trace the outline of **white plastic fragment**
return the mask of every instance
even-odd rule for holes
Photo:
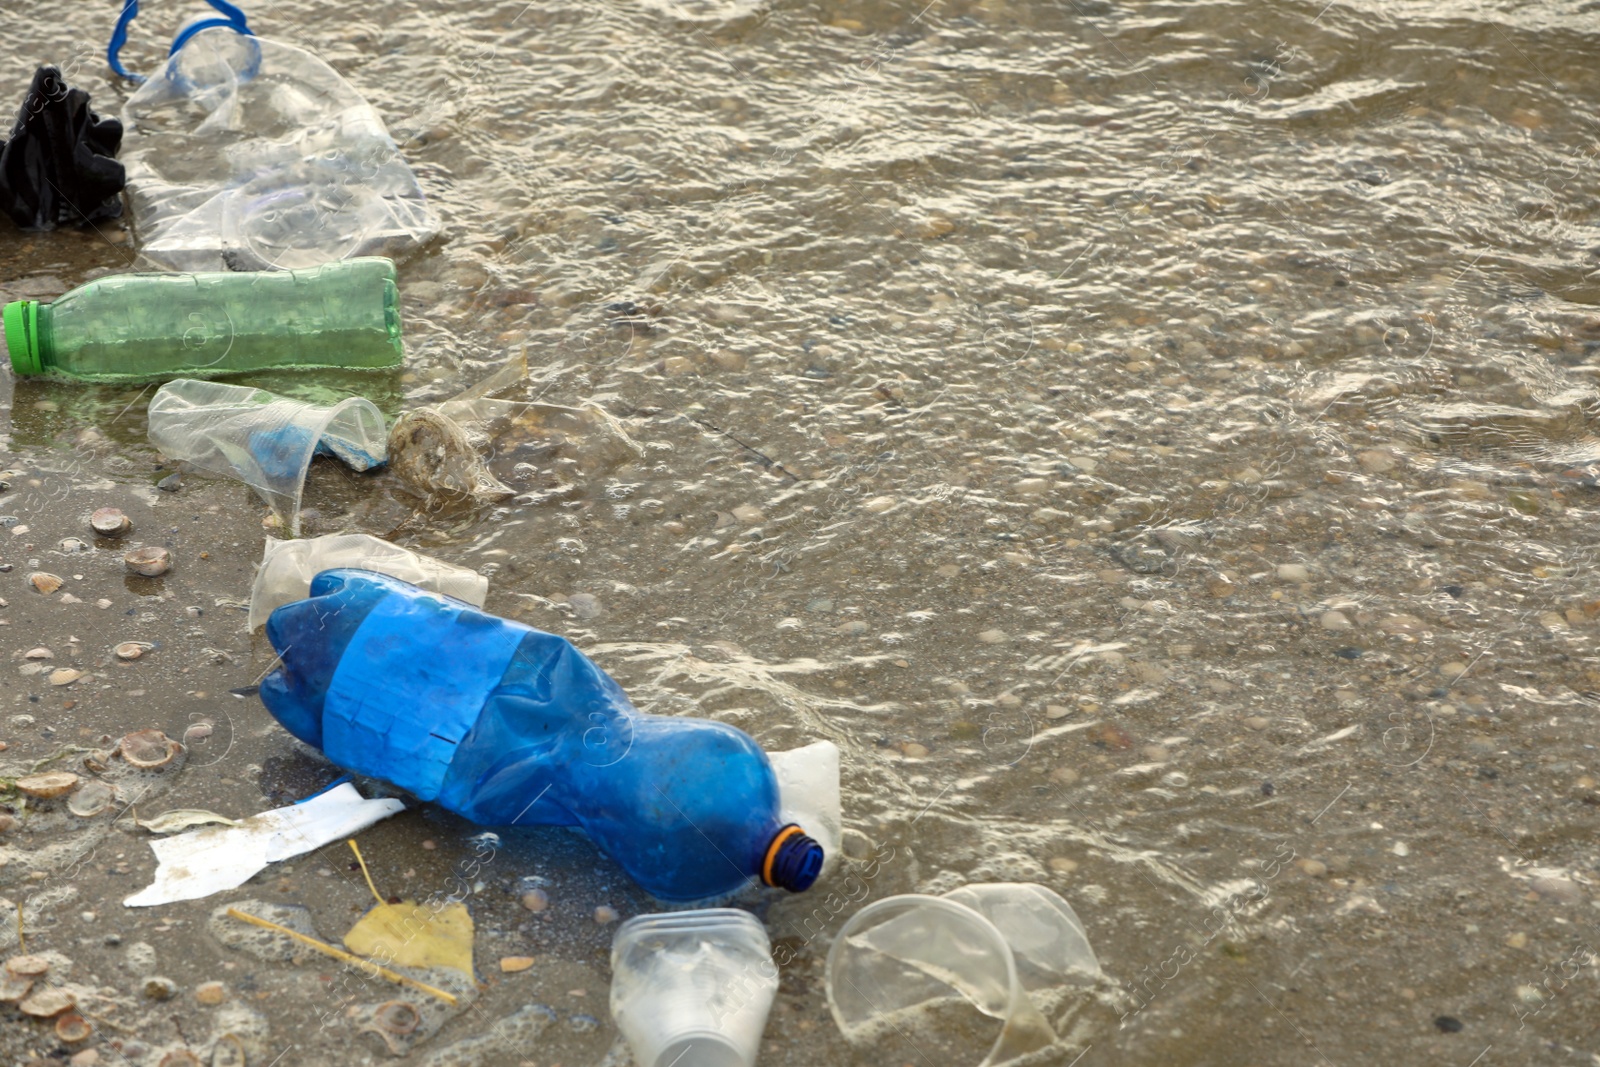
[[[351,783],[344,782],[302,802],[258,814],[230,827],[213,827],[150,841],[159,864],[154,883],[123,901],[128,907],[146,907],[200,898],[238,886],[272,862],[285,860],[347,837],[405,808],[401,801],[391,798],[365,800]]]
[[[248,622],[251,631],[265,624],[273,609],[308,596],[311,580],[321,571],[336,568],[357,568],[381,573],[481,608],[487,596],[488,579],[468,569],[449,564],[366,534],[343,534],[288,541],[267,540],[263,559],[252,586]]]

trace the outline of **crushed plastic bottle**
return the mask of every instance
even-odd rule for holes
[[[348,770],[385,780],[483,825],[578,825],[644,889],[666,900],[701,900],[762,883],[798,892],[810,887],[822,869],[824,849],[797,824],[782,822],[780,789],[768,758],[752,738],[732,726],[708,720],[637,712],[617,683],[564,640],[376,573],[338,568],[317,575],[307,598],[275,610],[265,631],[283,663],[260,684],[261,700],[285,728]]]
[[[5,338],[13,370],[20,375],[51,375],[98,382],[135,382],[177,377],[199,378],[279,368],[377,369],[398,366],[403,358],[399,296],[393,262],[371,257],[290,272],[169,274],[145,273],[106,275],[46,303],[24,300],[6,303],[3,314]]]
[[[300,505],[307,471],[315,455],[333,456],[360,473],[385,464],[387,432],[381,412],[365,398],[352,397],[328,407],[294,401],[263,390],[214,382],[180,379],[163,385],[151,400],[147,413],[149,439],[167,458],[215,473],[237,478],[255,489],[291,533],[298,534]]]
[[[240,17],[199,21],[181,31],[165,66],[128,99],[123,111],[127,184],[145,258],[170,270],[291,270],[364,254],[404,258],[437,235],[440,224],[376,110],[329,65],[303,49],[253,36],[235,8],[213,4]],[[111,49],[113,65],[128,23],[125,15]]]

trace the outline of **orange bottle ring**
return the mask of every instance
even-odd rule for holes
[[[789,824],[780,830],[769,845],[762,867],[762,880],[768,886],[773,886],[772,871],[773,864],[780,848],[789,838],[803,834],[802,828],[797,824]]]

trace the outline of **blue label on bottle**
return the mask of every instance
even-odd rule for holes
[[[341,658],[325,696],[322,747],[331,760],[348,769],[392,782],[423,800],[435,800],[460,741],[473,729],[489,693],[497,686],[524,635],[516,629],[441,596],[388,595],[367,615]]]

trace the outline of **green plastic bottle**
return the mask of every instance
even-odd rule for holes
[[[142,273],[103,276],[48,303],[17,301],[4,306],[4,334],[12,365],[17,375],[53,375],[94,382],[127,382],[183,377],[208,377],[281,368],[386,368],[398,366],[403,357],[399,300],[394,263],[384,257],[361,257],[288,272]]]

